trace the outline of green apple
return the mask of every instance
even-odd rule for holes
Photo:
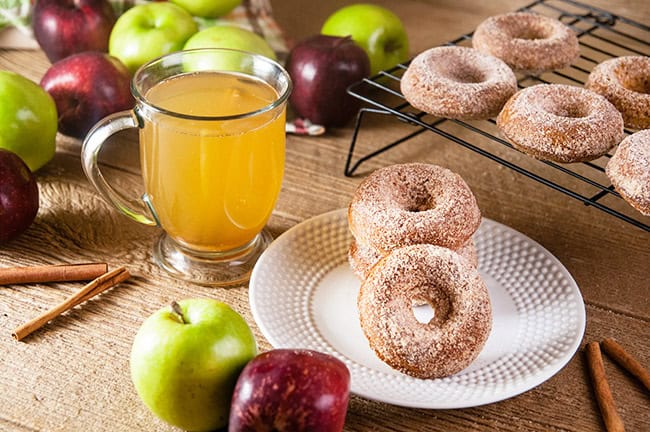
[[[153,2],[138,5],[130,9],[118,18],[111,32],[109,39],[109,53],[123,62],[132,74],[144,63],[168,53],[181,50],[188,39],[198,31],[198,26],[190,14],[184,9],[174,4],[166,2]]]
[[[248,52],[261,55],[276,60],[276,55],[265,39],[246,29],[233,25],[224,24],[207,28],[195,34],[186,43],[183,49],[223,48],[236,51],[212,52],[198,53],[184,58],[184,67],[186,71],[203,71],[208,70],[231,71],[239,71],[246,68],[245,66],[251,59],[246,53]]]
[[[371,67],[371,74],[376,74],[380,71],[388,69],[407,60],[409,53],[408,38],[401,20],[391,11],[380,6],[368,4],[354,4],[339,9],[327,18],[321,30],[321,34],[333,36],[351,36],[354,41],[366,51],[370,59]]]
[[[227,305],[215,299],[185,299],[156,312],[144,321],[134,338],[130,360],[131,377],[137,392],[147,407],[162,420],[188,431],[207,431],[224,427],[228,421],[231,399],[237,379],[242,369],[257,353],[256,341],[250,328],[244,319]]]
[[[185,44],[184,49],[211,48],[225,48],[236,49],[263,55],[276,61],[276,54],[265,39],[253,32],[238,26],[232,25],[224,24],[209,27],[194,34]]]
[[[241,4],[242,0],[170,0],[174,3],[182,7],[195,16],[201,17],[212,18],[223,16]]]
[[[0,71],[0,147],[16,153],[27,165],[31,171],[35,171],[52,159],[56,150],[57,113],[56,106],[51,96],[37,84],[18,74],[8,71]]]

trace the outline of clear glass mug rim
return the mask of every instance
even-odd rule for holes
[[[293,84],[288,72],[276,61],[262,55],[242,50],[226,48],[199,48],[195,49],[176,51],[156,58],[146,63],[137,69],[132,78],[130,84],[131,91],[138,105],[143,106],[157,113],[190,120],[201,121],[222,121],[243,119],[255,116],[272,110],[282,105],[287,101],[292,90]],[[173,57],[181,57],[189,54],[202,52],[205,53],[216,52],[235,53],[246,55],[252,58],[269,64],[278,70],[279,74],[284,76],[287,84],[285,89],[279,97],[271,103],[257,110],[233,115],[217,116],[205,116],[180,113],[166,109],[151,103],[147,99],[138,89],[136,84],[137,78],[141,73],[157,64],[162,63]],[[201,70],[196,72],[233,72],[235,71],[213,69],[215,70]]]

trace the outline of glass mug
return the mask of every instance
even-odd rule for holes
[[[154,259],[164,269],[176,277],[204,285],[231,286],[244,284],[248,279],[254,263],[273,238],[264,228],[279,194],[284,171],[286,103],[293,86],[288,73],[277,63],[265,57],[241,51],[224,49],[199,49],[172,53],[152,61],[140,68],[133,77],[130,89],[137,102],[133,110],[116,113],[103,119],[89,132],[82,146],[82,162],[85,173],[100,194],[124,214],[141,223],[161,227],[163,232],[154,247]],[[111,135],[128,128],[139,128],[140,161],[145,192],[139,201],[130,199],[109,184],[100,172],[97,159],[103,144]]]

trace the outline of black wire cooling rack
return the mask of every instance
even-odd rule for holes
[[[357,118],[344,171],[345,176],[352,176],[360,165],[378,155],[426,132],[433,132],[482,155],[544,185],[650,232],[649,218],[643,216],[622,200],[605,175],[605,166],[612,153],[590,162],[570,164],[561,164],[525,157],[499,136],[494,119],[482,121],[463,121],[433,117],[410,106],[399,90],[399,81],[410,62],[406,62],[353,85],[348,89],[349,93],[370,105],[361,109]],[[607,59],[626,55],[650,55],[650,27],[607,11],[570,0],[539,0],[519,9],[557,18],[575,30],[579,38],[581,53],[580,58],[568,68],[535,76],[518,74],[518,81],[521,88],[540,83],[559,83],[583,85],[594,66]],[[355,147],[367,114],[394,117],[416,128],[406,135],[354,160]],[[471,46],[472,33],[467,33],[446,45]],[[551,180],[548,178],[553,169],[562,173]],[[626,129],[625,134],[633,133]]]

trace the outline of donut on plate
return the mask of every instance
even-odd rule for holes
[[[621,112],[626,127],[637,129],[650,128],[650,57],[642,56],[625,56],[605,61],[597,65],[591,72],[586,82],[585,87],[605,97]]]
[[[650,129],[634,133],[623,140],[606,166],[606,173],[615,188],[628,203],[644,215],[650,216]]]
[[[574,31],[566,25],[556,19],[537,14],[525,12],[514,12],[491,17],[482,22],[476,29],[472,38],[473,47],[481,52],[500,58],[514,70],[536,74],[545,71],[565,68],[575,61],[579,56],[579,45],[577,37]]]
[[[492,56],[483,54],[471,48],[455,46],[435,47],[423,52],[414,58],[401,79],[401,90],[406,100],[415,108],[436,116],[457,119],[486,119],[496,116],[505,102],[517,89],[517,80],[511,69],[500,60]]]
[[[539,84],[519,91],[508,101],[497,118],[497,125],[504,136],[517,149],[539,159],[564,163],[588,161],[602,156],[623,139],[623,118],[615,107],[603,97],[591,91],[579,87],[560,84]]]
[[[458,254],[448,249],[432,245],[413,245],[397,249],[382,258],[370,271],[367,278],[362,282],[358,298],[358,305],[361,326],[370,346],[379,358],[393,368],[417,378],[438,378],[458,373],[471,364],[481,351],[489,335],[492,324],[492,311],[488,291],[477,270]],[[427,302],[434,310],[434,317],[428,322],[420,322],[413,313],[413,306]]]
[[[398,247],[414,244],[434,244],[456,250],[465,245],[481,223],[481,213],[472,191],[460,176],[445,168],[433,164],[415,163],[393,165],[379,169],[372,173],[359,185],[348,208],[348,219],[349,227],[356,241],[369,246],[384,254]]]

